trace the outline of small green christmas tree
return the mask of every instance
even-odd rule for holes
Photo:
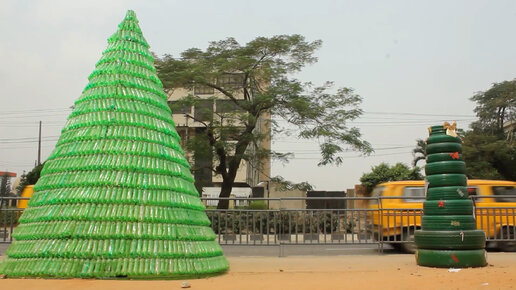
[[[445,124],[430,127],[426,150],[427,155],[425,168],[427,189],[426,190],[426,200],[423,205],[422,229],[415,232],[415,241],[418,247],[416,254],[417,265],[436,267],[479,267],[487,265],[485,247],[485,232],[476,229],[473,203],[468,194],[465,162],[462,159],[462,151],[461,140],[455,132],[455,124],[443,123]]]
[[[195,188],[189,166],[184,156],[161,83],[157,77],[149,47],[141,32],[134,11],[128,11],[117,32],[108,39],[108,46],[89,78],[89,82],[70,115],[55,149],[44,166],[34,194],[13,235],[15,240],[7,251],[7,257],[0,265],[0,272],[10,277],[158,278],[182,278],[216,274],[228,270],[228,264],[219,245]]]

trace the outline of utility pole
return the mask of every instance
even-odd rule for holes
[[[38,152],[37,165],[40,165],[41,163],[41,133],[42,125],[42,121],[39,121],[39,131],[38,148]]]

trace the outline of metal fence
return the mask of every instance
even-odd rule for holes
[[[305,205],[308,200],[328,200],[328,197],[291,197],[289,198],[263,198],[247,199],[251,205],[253,201],[261,201],[270,209],[262,209],[236,208],[225,210],[207,208],[206,211],[219,243],[223,245],[270,245],[291,244],[295,245],[304,244],[379,244],[373,238],[371,231],[371,219],[373,210],[366,208],[347,208],[313,209],[283,207],[293,201],[302,201]],[[331,199],[347,200],[347,204],[353,204],[353,201],[362,201],[375,198],[333,197]],[[204,198],[203,200],[209,204],[211,200],[222,200],[217,198]],[[234,201],[244,200],[241,198],[229,198]]]
[[[18,224],[18,220],[23,212],[23,208],[18,208],[17,205],[20,200],[28,200],[31,198],[19,197],[0,197],[0,243],[11,243],[13,238],[12,237],[12,233]]]
[[[348,245],[367,244],[377,246],[381,252],[386,244],[396,247],[406,247],[412,243],[414,231],[420,228],[422,212],[421,203],[399,203],[413,206],[404,208],[384,206],[384,200],[393,198],[373,197],[332,197],[331,199],[346,199],[347,208],[324,209],[308,209],[302,205],[313,199],[329,199],[325,197],[292,197],[290,198],[229,198],[230,203],[237,206],[230,209],[217,209],[212,206],[207,206],[206,212],[210,221],[218,242],[222,245],[282,246],[287,245]],[[481,207],[477,205],[475,212],[477,223],[477,228],[486,231],[486,240],[507,250],[516,250],[516,207],[504,206],[504,203],[496,203],[501,206]],[[24,209],[6,205],[26,198],[12,197],[0,198],[0,243],[11,243],[12,233],[18,224],[18,219]],[[209,205],[221,198],[202,198],[203,202]],[[255,201],[260,201],[261,209],[252,206]],[[396,196],[397,201],[404,199]]]

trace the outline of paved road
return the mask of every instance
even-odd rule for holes
[[[272,246],[251,246],[229,245],[222,245],[223,249],[226,256],[231,256],[235,257],[242,256],[267,256],[271,257],[286,256],[298,256],[309,255],[324,256],[347,255],[377,255],[381,253],[376,245],[284,245],[280,247],[276,245]],[[0,256],[4,256],[9,244],[0,244]],[[382,254],[393,254],[398,253],[388,246],[386,246]]]
[[[225,289],[223,290],[242,289],[250,290],[277,289],[287,290],[292,289],[300,290],[329,289],[411,289],[425,290],[444,289],[513,289],[515,285],[516,269],[516,253],[489,253],[488,258],[489,266],[478,268],[450,269],[417,266],[413,255],[368,255],[322,256],[260,257],[228,257],[230,268],[228,274],[202,279],[187,279],[192,289],[199,290]],[[0,289],[47,290],[55,290],[86,289],[91,290],[108,289],[127,290],[180,289],[184,280],[159,280],[75,279],[0,279]]]
[[[222,245],[225,256],[299,256],[308,255],[325,256],[348,255],[375,255],[382,254],[377,245],[307,245],[257,246]],[[389,254],[398,253],[388,246],[385,246],[383,254]]]

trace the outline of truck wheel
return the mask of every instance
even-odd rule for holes
[[[467,184],[467,179],[465,175],[463,174],[436,174],[434,175],[430,175],[425,178],[428,180],[429,186],[431,188],[437,187],[456,186],[466,186]]]
[[[435,250],[419,249],[416,254],[416,258],[417,264],[421,266],[440,267],[444,268],[455,267],[459,267],[463,268],[468,267],[481,267],[487,265],[486,251],[484,249],[472,250]]]
[[[476,221],[472,215],[435,215],[437,216],[424,215],[421,220],[422,224],[422,229],[425,230],[445,231],[466,230],[476,230]]]
[[[462,154],[457,153],[457,155],[454,152],[450,153],[440,153],[428,154],[426,158],[427,165],[428,164],[443,161],[463,161],[462,156]]]
[[[481,249],[485,248],[485,232],[481,230],[466,230],[464,231],[457,230],[453,231],[415,231],[415,240],[418,247],[422,249],[434,249],[449,250],[456,249],[454,250]]]
[[[443,200],[454,199],[456,200],[461,199],[469,199],[468,188],[465,186],[450,186],[446,187],[443,187],[429,188],[427,192],[427,200]]]
[[[446,128],[445,130],[444,125],[436,125],[428,128],[430,136],[431,135],[444,135],[446,132]]]
[[[425,169],[426,176],[427,175],[440,174],[453,173],[460,174],[464,174],[466,171],[466,167],[465,162],[461,161],[443,161],[439,162],[435,162],[426,164]]]
[[[427,142],[428,144],[443,143],[447,142],[452,143],[461,143],[461,141],[460,137],[454,137],[449,135],[443,134],[439,134],[437,135],[433,135],[428,138]]]
[[[427,154],[451,152],[457,152],[461,153],[462,151],[462,147],[460,143],[435,143],[433,144],[428,144],[426,148],[426,152]]]
[[[423,211],[425,215],[473,215],[473,204],[472,200],[468,199],[462,199],[460,200],[428,200],[423,203]]]

